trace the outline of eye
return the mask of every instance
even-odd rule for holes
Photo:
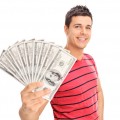
[[[81,26],[79,25],[75,25],[75,28],[81,28]]]
[[[89,26],[87,26],[86,29],[91,30],[91,27]]]
[[[54,75],[54,72],[51,72],[51,75]]]
[[[57,77],[57,75],[54,76]]]

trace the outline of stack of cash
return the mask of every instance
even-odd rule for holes
[[[50,100],[58,89],[68,73],[74,64],[76,60],[76,58],[71,55],[69,51],[51,42],[47,42],[43,40],[38,40],[32,39],[30,40],[25,40],[18,42],[8,48],[7,50],[3,50],[0,57],[0,68],[5,71],[11,75],[17,80],[25,86],[32,82],[39,82],[39,81],[44,83],[43,87],[39,88],[40,89],[44,89],[49,88],[53,91],[48,95],[44,97],[49,100]]]

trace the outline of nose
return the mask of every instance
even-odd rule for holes
[[[81,28],[80,34],[81,33],[82,35],[86,34],[86,29],[85,28]]]

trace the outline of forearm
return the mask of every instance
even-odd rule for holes
[[[41,87],[43,84],[39,82],[35,82],[33,83],[32,83],[26,86],[21,92],[22,106],[19,111],[19,115],[21,119],[22,120],[38,120],[39,118],[39,117],[44,109],[48,102],[49,101],[45,99],[42,97],[50,93],[50,89],[48,89],[37,91],[31,92],[37,88]]]
[[[102,90],[98,92],[98,108],[99,120],[104,120],[103,111],[104,113],[104,99]]]
[[[19,115],[21,119],[22,120],[39,120],[39,117],[44,109],[48,102],[49,101],[44,99],[42,103],[37,105],[39,106],[40,104],[39,110],[36,111],[38,112],[36,112],[32,110],[34,108],[28,109],[24,109],[24,107],[21,107],[19,111]]]

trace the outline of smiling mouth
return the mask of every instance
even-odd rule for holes
[[[77,39],[81,42],[85,42],[87,40],[84,38],[77,37]]]

